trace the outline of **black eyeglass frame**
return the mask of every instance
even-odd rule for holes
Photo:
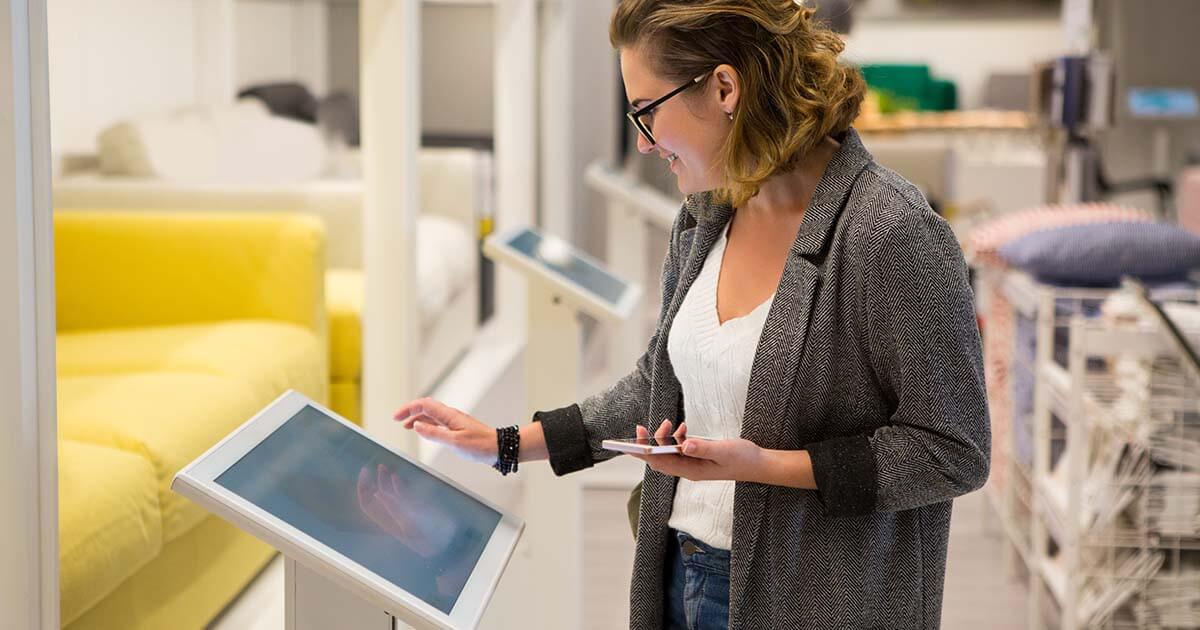
[[[687,89],[699,83],[707,77],[708,73],[706,72],[652,102],[637,109],[626,113],[626,117],[634,126],[641,135],[652,145],[657,144],[648,125],[641,121],[641,117],[650,113],[656,108],[675,96]]]

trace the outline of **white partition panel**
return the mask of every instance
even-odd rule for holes
[[[496,212],[496,225],[498,229],[534,224],[537,204],[538,139],[537,4],[535,0],[495,0],[495,59],[494,63]],[[508,330],[522,331],[525,324],[525,295],[524,280],[511,270],[498,267],[496,277],[496,317]]]
[[[572,106],[574,55],[575,42],[572,31],[576,2],[544,2],[540,4],[539,28],[540,48],[538,58],[541,79],[533,84],[540,85],[539,112],[537,120],[537,136],[540,141],[540,210],[537,223],[546,232],[571,241],[574,233],[573,226],[578,208],[573,184],[578,180],[573,161],[574,145],[589,134],[575,125],[578,119]]]
[[[418,300],[415,272],[415,231],[419,200],[417,157],[419,136],[420,0],[363,0],[360,6],[360,43],[362,130],[362,153],[364,173],[364,253],[365,297],[363,319],[363,415],[365,427],[385,443],[416,455],[415,437],[390,419],[393,411],[417,394]]]
[[[48,630],[59,627],[56,422],[55,399],[55,331],[52,220],[50,202],[49,120],[46,4],[31,0],[6,0],[0,8],[0,250],[0,423],[4,436],[0,443],[0,559],[0,609],[4,627]]]

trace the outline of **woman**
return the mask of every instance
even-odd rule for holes
[[[646,456],[631,598],[632,628],[937,628],[940,620],[951,499],[980,487],[987,478],[990,442],[980,345],[966,267],[953,233],[912,184],[874,163],[851,126],[864,94],[860,73],[837,62],[843,44],[792,0],[621,0],[611,21],[610,38],[617,49],[641,152],[665,159],[687,199],[672,232],[662,278],[662,312],[647,351],[633,372],[606,391],[570,407],[538,413],[529,425],[496,430],[433,400],[414,401],[395,415],[422,436],[508,471],[516,463],[547,459],[557,475],[567,474],[615,456],[599,446],[605,438],[692,433],[714,439],[685,441],[684,454]]]

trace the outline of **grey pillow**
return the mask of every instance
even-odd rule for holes
[[[1027,272],[1044,282],[1061,285],[1100,287],[1117,285],[1124,274],[1151,282],[1169,281],[1185,278],[1190,270],[1200,268],[1200,238],[1170,223],[1100,223],[1069,226],[1034,232],[1015,239],[999,248],[998,253],[1008,264]]]

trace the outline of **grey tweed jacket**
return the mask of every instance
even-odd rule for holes
[[[769,449],[808,449],[819,491],[737,482],[735,486],[730,591],[730,627],[741,629],[926,629],[939,627],[952,499],[982,486],[988,476],[990,437],[980,343],[966,265],[952,232],[913,185],[874,162],[854,131],[849,129],[820,182],[793,245],[754,358],[741,436]],[[559,476],[588,467],[615,455],[599,447],[602,439],[633,436],[636,424],[653,425],[665,418],[684,420],[681,388],[667,354],[667,332],[688,290],[733,210],[706,193],[689,197],[674,226],[662,278],[663,305],[657,329],[635,370],[608,390],[569,407],[534,415],[543,424],[552,468]],[[667,533],[677,479],[648,469],[644,478],[630,600],[632,629],[662,627]]]

